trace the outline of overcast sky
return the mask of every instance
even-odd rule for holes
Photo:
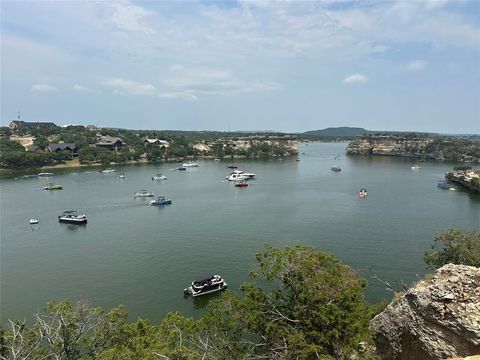
[[[121,1],[87,1],[1,1],[1,123],[6,125],[20,113],[24,121],[52,121],[58,124],[93,124],[99,126],[150,129],[214,130],[273,130],[293,132],[336,126],[359,126],[374,130],[429,131],[447,133],[480,133],[480,1],[306,1]]]

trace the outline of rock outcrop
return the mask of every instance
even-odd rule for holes
[[[393,301],[383,312],[374,317],[371,323],[372,335],[376,345],[378,354],[384,359],[410,360],[417,359],[428,360],[470,356],[480,354],[480,268],[462,265],[447,264],[412,287],[398,299]]]
[[[367,135],[358,138],[352,141],[348,146],[346,150],[347,155],[377,155],[400,156],[422,157],[425,156],[427,145],[433,141],[431,138],[384,135],[373,136]]]

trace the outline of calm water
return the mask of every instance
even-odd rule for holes
[[[88,298],[93,304],[109,308],[118,304],[126,305],[132,318],[142,317],[158,322],[167,311],[178,310],[189,316],[198,316],[206,300],[183,298],[182,289],[197,275],[213,272],[223,275],[233,290],[237,290],[254,262],[254,254],[262,249],[265,241],[277,246],[308,244],[332,253],[367,276],[370,268],[384,279],[396,284],[402,280],[409,282],[425,272],[421,254],[431,245],[434,232],[453,227],[479,230],[480,196],[462,191],[441,190],[434,185],[453,164],[449,163],[422,163],[421,171],[411,171],[411,160],[386,157],[345,157],[345,144],[303,144],[300,149],[301,160],[237,161],[243,169],[256,173],[258,179],[245,189],[240,189],[225,181],[228,162],[200,161],[200,167],[183,172],[172,171],[172,164],[117,167],[117,174],[99,174],[98,169],[58,171],[52,179],[22,179],[4,178],[1,182],[1,307],[2,323],[8,318],[28,318],[49,300]],[[133,191],[144,189],[173,198],[174,204],[165,208],[150,207],[147,200],[133,199]],[[68,209],[76,209],[87,214],[89,221],[85,227],[57,223],[57,215]],[[379,283],[369,279],[367,298],[373,301],[390,295]],[[62,184],[65,190],[47,192],[40,188],[49,181]],[[34,216],[40,220],[39,230],[32,231],[26,223]],[[165,174],[169,180],[154,183],[149,179],[157,172]],[[358,191],[362,187],[369,189],[366,200],[358,199]],[[329,170],[336,163],[343,169],[339,174]],[[119,172],[125,172],[126,180],[115,179]],[[336,153],[342,153],[340,159],[334,160]]]

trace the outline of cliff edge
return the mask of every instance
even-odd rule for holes
[[[372,335],[381,358],[402,360],[413,359],[443,359],[480,354],[480,268],[470,266],[447,264],[412,287],[397,300],[393,301],[383,312],[374,317],[371,323]]]

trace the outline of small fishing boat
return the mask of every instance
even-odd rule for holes
[[[63,214],[58,216],[58,218],[59,222],[75,224],[83,224],[87,223],[87,219],[85,214],[78,214],[77,211],[71,210],[67,211],[64,211]]]
[[[172,200],[170,199],[165,198],[164,196],[161,196],[154,200],[152,200],[150,201],[150,205],[155,206],[159,206],[172,204]]]
[[[38,224],[39,222],[39,220],[35,218],[33,218],[29,220],[29,224],[32,225]]]
[[[187,168],[183,166],[180,166],[174,169],[177,171],[186,171],[187,169]]]
[[[444,189],[453,190],[455,190],[455,188],[449,184],[446,180],[439,180],[437,183],[437,187]]]
[[[39,177],[51,177],[55,175],[52,173],[46,172],[42,172],[36,175]]]
[[[300,158],[296,158],[297,163],[299,160],[300,162]]]
[[[116,170],[111,168],[109,168],[105,169],[99,170],[100,173],[111,173],[116,172]]]
[[[223,290],[227,288],[227,283],[218,275],[211,276],[205,277],[198,280],[194,280],[190,286],[184,289],[184,295],[191,295],[195,297]]]
[[[166,180],[167,178],[167,177],[161,174],[157,174],[153,176],[152,179],[153,180]]]
[[[360,198],[362,198],[366,197],[367,193],[367,190],[365,188],[361,188],[363,189],[360,189],[359,194]]]
[[[42,189],[47,190],[59,190],[63,189],[63,186],[58,184],[49,183]]]
[[[341,168],[340,167],[335,165],[336,166],[332,166],[331,169],[332,171],[336,172],[340,172],[341,170]]]
[[[219,158],[214,158],[214,161],[221,161],[221,159]]]
[[[146,190],[141,190],[134,193],[134,197],[153,197],[154,195],[154,193],[153,192],[149,192]]]
[[[235,165],[230,165],[228,166],[227,167],[227,168],[232,169],[236,169],[239,167]]]
[[[245,181],[238,183],[235,184],[236,187],[245,188],[243,187],[247,187],[250,185]]]
[[[182,166],[186,168],[191,167],[198,167],[198,163],[190,161],[189,162],[183,163]]]
[[[420,170],[421,168],[418,164],[414,164],[416,165],[411,166],[411,170]]]
[[[116,177],[119,179],[125,179],[125,175],[122,173]]]

